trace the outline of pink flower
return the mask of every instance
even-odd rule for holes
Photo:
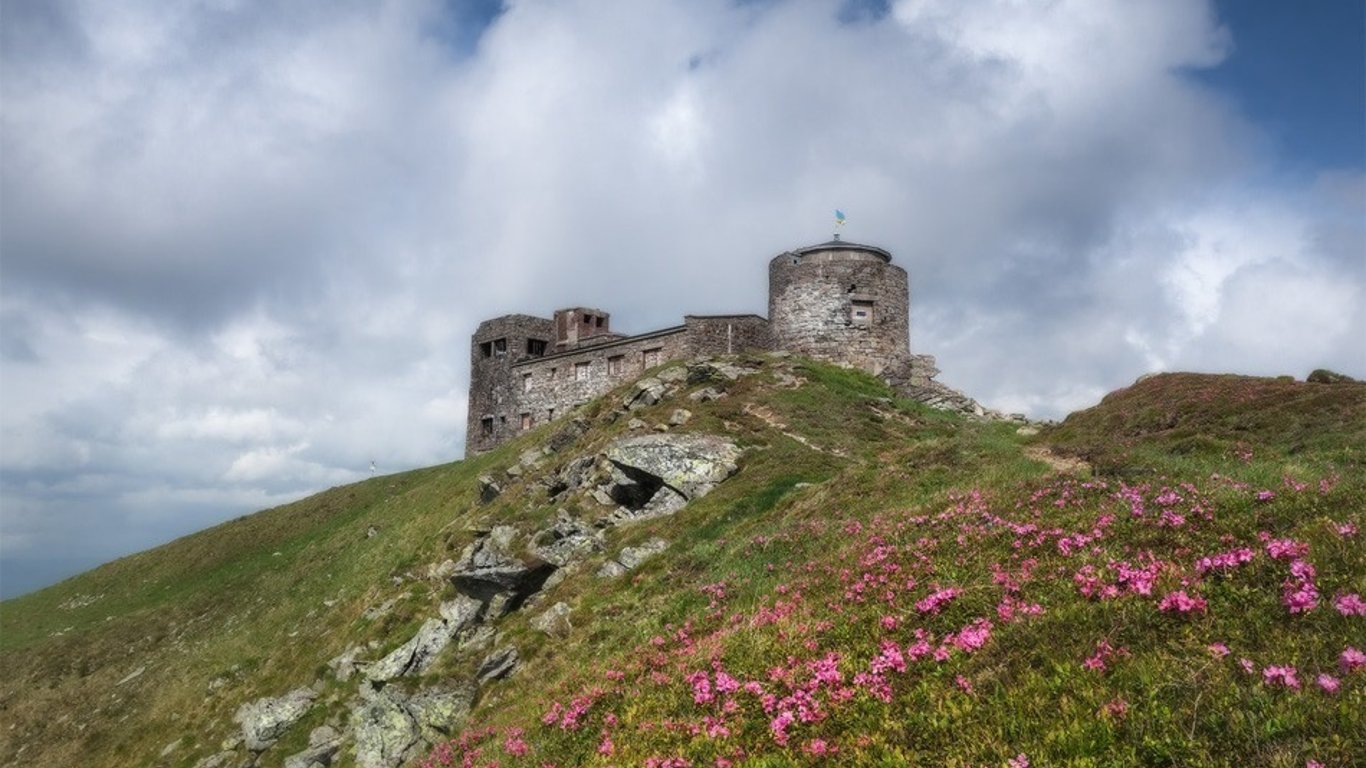
[[[1329,694],[1334,694],[1338,692],[1340,684],[1339,680],[1331,675],[1323,673],[1317,676],[1316,682],[1320,689]]]
[[[612,755],[614,752],[614,745],[609,735],[604,733],[603,737],[597,749],[598,754],[608,756]]]
[[[809,741],[803,747],[803,751],[808,754],[814,756],[825,756],[831,751],[828,745],[824,740],[817,738]]]
[[[962,592],[959,588],[951,588],[938,589],[916,603],[917,610],[921,613],[938,613],[941,607],[952,601]]]
[[[1028,758],[1025,753],[1020,753],[1014,758],[1009,759],[1007,761],[1009,768],[1030,768],[1030,763]]]
[[[1158,609],[1163,612],[1172,612],[1184,614],[1191,613],[1204,613],[1207,607],[1207,601],[1201,597],[1188,595],[1183,589],[1168,594],[1159,602]]]
[[[1350,537],[1355,535],[1358,531],[1357,526],[1353,523],[1349,521],[1333,525],[1334,529],[1337,534],[1343,537]]]
[[[1319,595],[1313,582],[1308,580],[1297,581],[1292,579],[1283,583],[1283,603],[1291,614],[1307,613],[1317,607]]]
[[[1129,706],[1126,700],[1122,698],[1116,698],[1101,706],[1101,713],[1119,719],[1123,718],[1126,714]]]
[[[1325,768],[1324,764],[1323,764],[1313,759],[1306,761],[1305,768]]]
[[[1265,546],[1268,555],[1274,560],[1294,560],[1303,558],[1308,552],[1308,544],[1291,539],[1269,540]]]
[[[1341,654],[1339,660],[1339,665],[1344,673],[1350,673],[1366,665],[1366,654],[1355,648],[1348,646]]]
[[[970,694],[973,692],[973,686],[970,680],[962,675],[960,674],[955,676],[955,683],[963,692]]]
[[[970,625],[961,630],[953,640],[953,644],[962,651],[969,653],[981,648],[990,638],[993,626],[991,622],[984,618],[979,618]]]
[[[524,756],[529,750],[529,745],[522,739],[523,731],[519,728],[511,728],[503,744],[503,748],[506,753],[513,756]]]
[[[1275,492],[1268,490],[1262,490],[1256,493],[1256,499],[1261,502],[1267,502],[1273,500],[1275,497]]]
[[[1246,658],[1240,658],[1238,661],[1239,666],[1245,673],[1250,675],[1255,674],[1256,668],[1253,662]]]
[[[1230,652],[1227,646],[1221,642],[1216,642],[1207,646],[1208,651],[1217,658],[1222,658],[1227,656]]]
[[[781,745],[786,745],[788,741],[787,729],[794,723],[796,719],[792,712],[788,710],[781,711],[771,722],[770,726],[775,742]]]
[[[1263,671],[1263,677],[1265,682],[1269,685],[1280,685],[1295,690],[1300,689],[1300,683],[1297,677],[1297,672],[1294,667],[1286,666],[1268,666]]]
[[[1366,616],[1366,603],[1358,594],[1352,593],[1335,596],[1333,603],[1335,608],[1342,616]]]

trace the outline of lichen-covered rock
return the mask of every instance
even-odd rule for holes
[[[668,548],[669,542],[660,538],[654,538],[639,546],[624,548],[616,559],[628,570],[634,570],[647,560],[664,551]]]
[[[480,475],[478,479],[480,490],[480,499],[482,503],[486,504],[491,502],[499,496],[502,492],[502,488],[493,477],[486,475]]]
[[[513,672],[519,663],[519,654],[516,646],[506,646],[495,650],[483,660],[477,672],[477,678],[480,684],[485,684],[505,677]]]
[[[717,436],[693,434],[656,434],[625,438],[614,443],[607,449],[606,456],[616,466],[628,471],[633,470],[657,477],[666,485],[690,500],[704,495],[735,472],[741,451],[733,442]]]
[[[531,553],[537,558],[561,568],[571,562],[582,559],[602,549],[604,545],[602,532],[583,522],[564,515],[558,518],[554,526],[539,532],[532,537]]]
[[[229,750],[225,750],[203,758],[194,764],[194,768],[227,768],[234,765],[234,760],[237,756],[236,752]]]
[[[450,580],[461,593],[486,602],[498,594],[510,592],[523,594],[530,588],[533,592],[549,573],[542,573],[544,564],[528,564],[512,554],[512,543],[518,536],[516,529],[506,526],[498,526],[465,548],[456,564],[456,570]]]
[[[572,610],[565,602],[558,602],[542,613],[534,617],[530,621],[531,627],[552,637],[562,639],[568,637],[572,629],[572,625],[569,620],[569,616]]]
[[[401,646],[367,668],[365,674],[370,681],[385,682],[402,676],[422,673],[433,663],[437,655],[450,643],[453,635],[446,620],[434,618],[426,621],[416,634]]]
[[[600,567],[596,574],[600,578],[615,578],[625,574],[629,570],[615,560],[609,560]]]
[[[310,746],[300,752],[285,758],[282,768],[312,768],[317,765],[330,766],[341,747],[341,737],[329,728],[332,737],[314,742],[314,738],[310,738]]]
[[[479,600],[463,595],[459,595],[455,599],[441,603],[438,613],[447,624],[447,628],[451,636],[454,637],[467,628],[478,622],[483,605]]]
[[[404,761],[418,741],[419,729],[416,720],[406,708],[400,694],[386,688],[361,703],[352,711],[351,716],[356,764],[360,768],[394,768]]]
[[[359,657],[363,649],[358,645],[351,645],[339,655],[328,661],[327,665],[338,681],[344,682],[350,679],[357,667]]]
[[[460,684],[453,686],[429,689],[417,693],[408,700],[407,709],[414,719],[424,740],[434,743],[451,737],[471,711],[477,692],[475,685]]]
[[[241,705],[234,716],[234,721],[241,725],[243,740],[247,749],[257,752],[267,749],[296,722],[303,717],[312,706],[316,694],[311,688],[299,688],[277,698],[264,698]]]
[[[666,390],[666,384],[656,377],[647,377],[637,381],[625,398],[623,404],[629,411],[653,405],[663,398]]]
[[[686,409],[679,408],[674,410],[669,419],[669,424],[673,426],[681,426],[686,424],[693,416],[692,412]]]

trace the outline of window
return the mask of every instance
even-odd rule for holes
[[[576,363],[574,368],[576,381],[587,381],[590,377],[590,362],[579,362],[581,363]]]
[[[660,364],[661,352],[661,348],[646,349],[642,353],[642,362],[643,368],[647,369],[652,368]]]
[[[530,413],[521,413],[521,430],[529,430],[533,425],[532,417]]]
[[[496,356],[500,357],[506,355],[507,351],[507,338],[500,338],[488,342],[484,342],[481,346],[483,354],[483,357],[487,358]]]
[[[494,434],[494,418],[491,416],[486,416],[481,419],[481,435],[488,438]]]
[[[624,356],[620,355],[617,356],[609,357],[607,361],[608,369],[608,374],[614,376],[620,375],[623,373],[624,365]]]
[[[532,373],[524,373],[522,380],[522,388],[523,392],[529,392],[532,387]]]
[[[556,368],[551,368],[549,371],[549,376],[550,380],[554,381],[557,377],[557,373],[558,369]]]
[[[552,421],[555,417],[555,408],[552,407],[547,409],[547,421]]]
[[[527,339],[526,344],[526,351],[529,356],[538,357],[546,355],[547,341],[536,339]]]
[[[594,318],[595,322],[595,326],[598,328],[602,328],[604,325],[604,318],[601,316],[597,316]]]
[[[506,428],[507,424],[507,416],[499,416],[499,426],[502,428]]]
[[[491,358],[493,355],[493,341],[485,342],[480,345],[483,358]]]
[[[874,303],[869,300],[854,300],[851,304],[851,319],[854,325],[870,325],[873,321],[874,314],[873,309]]]

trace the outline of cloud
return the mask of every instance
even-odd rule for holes
[[[369,474],[453,460],[462,450],[469,333],[486,316],[583,304],[605,307],[628,333],[673,324],[684,312],[765,311],[767,258],[782,249],[826,239],[833,207],[850,213],[847,237],[887,246],[912,277],[912,346],[939,356],[944,379],[990,404],[1054,418],[1155,367],[1301,374],[1320,365],[1366,374],[1352,331],[1362,326],[1362,176],[1351,170],[1310,179],[1282,174],[1258,128],[1189,72],[1219,65],[1235,43],[1206,4],[1187,2],[838,2],[834,0],[613,2],[518,0],[501,7],[430,2],[300,3],[15,3],[0,30],[1,213],[0,354],[5,373],[0,446],[5,594],[236,514]]]

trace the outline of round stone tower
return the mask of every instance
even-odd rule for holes
[[[838,240],[831,241],[774,256],[769,265],[769,310],[770,332],[775,347],[820,360],[851,365],[876,374],[909,360],[909,297],[907,272],[891,262],[891,254],[882,248]]]

